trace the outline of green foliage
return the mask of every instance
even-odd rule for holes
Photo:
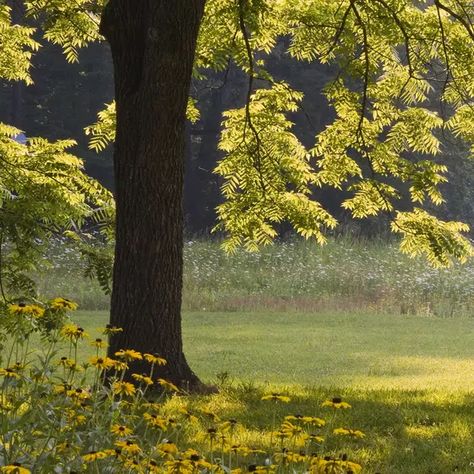
[[[243,108],[226,112],[220,148],[227,154],[215,170],[223,179],[222,193],[227,200],[219,208],[220,226],[230,236],[225,248],[231,250],[240,244],[252,250],[271,242],[276,235],[278,224],[287,220],[299,234],[325,242],[325,229],[334,227],[337,221],[313,198],[315,189],[324,186],[346,189],[352,194],[342,205],[357,219],[388,213],[395,229],[401,233],[403,251],[427,254],[432,262],[447,265],[452,258],[464,260],[471,252],[469,243],[463,236],[467,226],[446,224],[417,210],[416,206],[440,205],[444,200],[438,187],[445,181],[446,168],[438,164],[435,158],[442,148],[440,132],[449,132],[473,144],[472,100],[474,95],[474,36],[472,8],[468,0],[438,0],[434,2],[407,0],[343,0],[339,3],[320,0],[208,0],[196,52],[195,77],[203,77],[207,69],[225,70],[232,61],[249,76],[247,102]],[[338,73],[324,91],[337,117],[315,139],[314,145],[307,150],[292,132],[288,114],[299,113],[302,97],[282,82],[275,81],[266,69],[266,58],[282,36],[289,38],[287,54],[299,61],[315,61],[327,64]],[[44,27],[44,38],[62,47],[68,61],[77,60],[78,49],[100,39],[98,29],[104,0],[80,0],[72,2],[38,0],[25,2],[27,16],[36,17]],[[29,80],[28,65],[32,51],[38,47],[31,37],[33,30],[11,26],[7,7],[2,7],[0,18],[1,51],[0,72],[6,78]],[[110,104],[99,115],[98,122],[85,130],[91,137],[91,148],[100,151],[115,138],[114,104]],[[194,100],[190,100],[187,117],[197,121],[198,115]],[[407,199],[413,203],[408,213],[395,213]],[[410,238],[415,231],[421,238]]]
[[[21,131],[0,123],[0,241],[2,245],[1,251],[0,286],[3,297],[30,296],[34,295],[34,288],[31,280],[27,275],[42,257],[51,235],[62,232],[67,229],[77,229],[87,221],[96,222],[114,214],[111,194],[83,172],[83,162],[66,151],[75,143],[69,140],[53,142],[38,138],[29,139],[26,144],[21,144],[12,139]]]
[[[32,80],[29,71],[30,62],[33,52],[37,50],[39,46],[38,42],[34,40],[33,35],[35,31],[34,28],[11,24],[11,8],[0,3],[0,77],[10,81],[19,80],[25,81],[27,84],[31,84]]]

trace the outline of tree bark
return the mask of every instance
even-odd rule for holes
[[[181,310],[183,255],[183,193],[185,117],[198,31],[206,0],[110,0],[102,16],[101,31],[110,44],[114,65],[117,112],[117,129],[114,153],[114,166],[116,190],[116,243],[110,323],[124,330],[111,338],[109,352],[112,356],[117,350],[132,348],[142,352],[155,353],[167,359],[168,363],[155,374],[190,390],[200,389],[201,383],[188,365],[183,352],[181,324]],[[146,361],[136,361],[130,371],[141,373],[150,371]]]

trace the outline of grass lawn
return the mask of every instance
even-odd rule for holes
[[[240,381],[258,381],[262,383],[371,388],[417,389],[435,388],[453,391],[474,389],[474,320],[425,318],[353,313],[349,314],[267,313],[184,313],[184,330],[185,352],[193,368],[205,381],[215,381],[218,374],[225,374]],[[78,312],[74,319],[90,332],[107,323],[107,312]]]
[[[353,409],[336,413],[336,425],[362,430],[368,435],[362,440],[330,446],[334,453],[341,451],[363,464],[365,473],[446,474],[451,472],[474,473],[474,369],[473,320],[382,316],[374,314],[283,314],[263,313],[185,313],[184,318],[185,351],[192,366],[205,381],[223,380],[221,393],[210,397],[194,397],[185,403],[195,407],[213,410],[223,418],[237,418],[249,428],[242,443],[258,445],[264,428],[269,426],[273,417],[273,404],[259,400],[263,394],[276,389],[291,396],[292,402],[276,407],[279,417],[288,414],[318,415],[329,419],[334,415],[319,406],[324,399],[341,396],[353,405]],[[106,323],[107,314],[103,312],[79,312],[74,319],[94,335],[94,328]]]

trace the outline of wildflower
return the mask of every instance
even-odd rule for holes
[[[108,451],[92,451],[82,456],[83,460],[88,463],[93,462],[97,460],[104,459],[110,456],[110,451],[106,450]]]
[[[349,436],[354,438],[358,438],[360,439],[365,437],[365,435],[362,431],[358,430],[354,430],[346,428],[338,428],[333,430],[333,433],[337,435]]]
[[[160,378],[157,381],[165,390],[173,392],[178,392],[179,390],[179,388],[177,386],[170,382],[164,379]]]
[[[219,427],[221,431],[227,431],[231,430],[231,431],[235,428],[237,424],[237,420],[233,419],[229,419],[229,420],[223,422]]]
[[[157,449],[160,454],[165,457],[171,457],[177,454],[178,450],[177,446],[173,443],[171,441],[167,440],[167,441],[161,443],[157,445]]]
[[[183,413],[183,415],[188,422],[193,423],[194,423],[198,421],[198,418],[190,412],[187,408],[183,407],[182,406],[179,410],[182,415]]]
[[[152,354],[147,353],[143,354],[144,359],[147,361],[151,364],[158,365],[166,365],[167,362],[166,359],[160,357],[156,354]]]
[[[143,383],[148,386],[151,385],[153,385],[153,382],[151,378],[145,375],[135,374],[136,373],[132,374],[132,377],[139,382]]]
[[[325,426],[326,422],[322,419],[317,417],[303,417],[302,420],[304,424],[311,425],[318,427],[318,428],[321,427]]]
[[[128,365],[126,362],[113,359],[109,358],[110,361],[112,365],[112,368],[117,371],[123,371],[128,369]]]
[[[340,398],[336,397],[331,400],[327,400],[322,403],[321,406],[324,407],[331,407],[335,409],[348,409],[352,407],[349,403],[345,402]]]
[[[118,333],[123,331],[123,329],[118,327],[113,326],[109,324],[107,324],[105,328],[101,332],[105,335],[110,335]]]
[[[61,330],[61,335],[65,338],[71,341],[76,341],[85,337],[87,337],[87,334],[82,327],[78,326],[75,324],[66,324]]]
[[[125,360],[127,361],[140,360],[143,358],[141,353],[132,349],[128,349],[126,350],[122,349],[116,352],[115,351],[115,356]]]
[[[131,433],[132,435],[132,429],[129,428],[123,425],[121,425],[115,424],[111,426],[110,430],[112,433],[121,437],[125,437],[130,435]]]
[[[324,437],[311,433],[313,434],[306,434],[303,438],[307,441],[314,442],[319,444],[324,442]]]
[[[138,444],[131,441],[116,441],[114,445],[120,448],[123,452],[134,455],[134,454],[138,454],[142,451],[139,445]]]
[[[121,395],[132,396],[136,393],[136,389],[134,385],[130,383],[126,382],[114,382],[112,386],[112,392],[115,394]]]
[[[111,359],[107,357],[91,357],[89,360],[90,364],[97,368],[98,369],[103,370],[107,370],[113,367],[114,364],[112,359]]]
[[[169,423],[167,419],[154,414],[144,413],[144,415],[143,416],[149,426],[156,427],[162,430],[164,430],[168,427]]]
[[[53,299],[49,302],[49,306],[54,310],[67,310],[74,311],[78,308],[78,304],[68,299],[59,297]]]
[[[9,367],[10,368],[0,368],[0,376],[4,376],[6,378],[14,379],[18,379],[21,377],[20,376],[13,368]]]
[[[213,422],[217,422],[221,420],[220,419],[219,416],[209,410],[204,409],[200,412],[212,420]]]
[[[31,472],[29,469],[22,467],[20,463],[15,463],[8,465],[1,467],[0,466],[0,471],[1,473],[12,474],[30,474]]]
[[[95,341],[91,342],[90,345],[99,349],[108,347],[107,346],[107,343],[100,338],[96,338]]]
[[[291,398],[287,396],[283,395],[279,393],[271,393],[273,394],[266,395],[261,398],[261,400],[265,400],[280,401],[286,403],[290,402],[291,400]]]
[[[285,450],[284,450],[280,452],[276,452],[274,456],[276,461],[279,463],[287,464],[288,463],[296,463],[303,462],[305,459],[305,455],[291,451]]]
[[[248,465],[248,472],[252,472],[256,474],[268,474],[274,468],[270,466]]]
[[[45,309],[37,305],[27,305],[23,303],[15,304],[9,305],[9,312],[13,314],[20,315],[24,314],[29,315],[36,317],[40,317],[44,315]]]
[[[165,462],[166,472],[170,474],[191,474],[195,471],[195,467],[193,463],[186,459],[176,459]]]

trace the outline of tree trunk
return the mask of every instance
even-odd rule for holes
[[[199,25],[203,14],[205,0],[110,0],[102,17],[101,31],[110,43],[114,65],[117,112],[117,130],[114,154],[114,165],[116,189],[116,242],[110,324],[123,328],[123,332],[112,337],[109,352],[112,356],[117,350],[132,348],[142,352],[155,353],[167,359],[168,363],[155,374],[191,390],[197,390],[201,384],[186,362],[182,347],[181,310],[183,259],[183,220],[182,199],[183,193],[185,116]],[[149,365],[143,360],[131,365],[131,371],[141,373],[149,371]]]

